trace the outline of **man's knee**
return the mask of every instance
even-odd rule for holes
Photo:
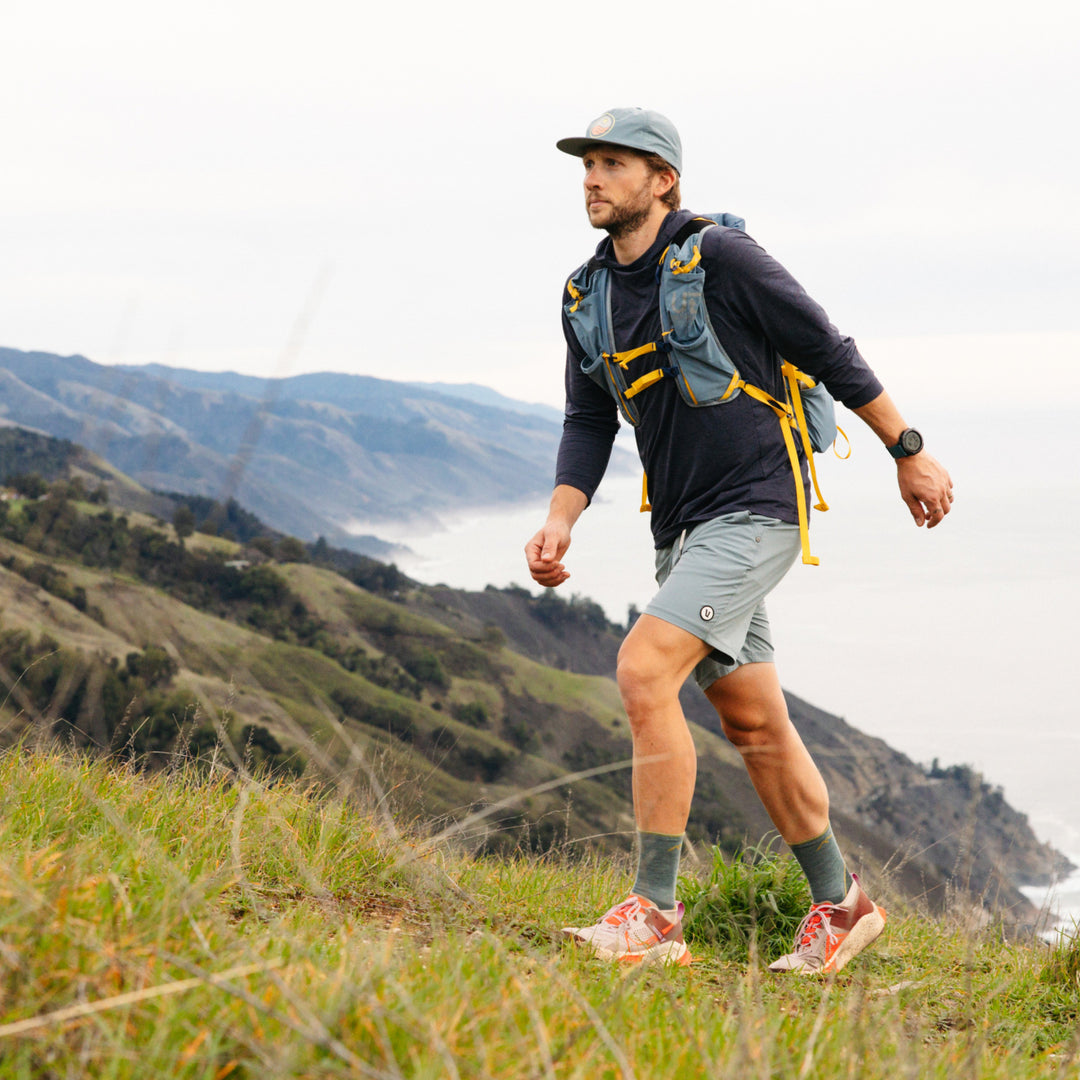
[[[707,650],[706,646],[687,632],[644,614],[625,639],[619,651],[616,676],[619,689],[632,726],[651,712],[675,700],[686,677]]]
[[[678,692],[678,688],[672,689],[660,655],[644,642],[631,642],[628,638],[619,650],[616,675],[619,691],[632,725],[637,717],[646,715],[661,701]]]
[[[776,741],[789,728],[790,720],[784,697],[772,665],[756,664],[742,667],[715,682],[705,693],[719,715],[724,734],[736,748],[745,749],[767,746]]]

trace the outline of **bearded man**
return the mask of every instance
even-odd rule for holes
[[[761,802],[808,878],[813,903],[790,952],[771,969],[809,974],[839,970],[882,932],[886,916],[849,872],[831,829],[826,785],[789,718],[775,665],[764,598],[780,581],[801,549],[799,500],[807,498],[806,454],[786,434],[772,406],[787,399],[781,356],[798,366],[870,426],[895,460],[900,491],[917,526],[935,527],[949,513],[953,498],[950,476],[923,448],[922,435],[909,427],[850,338],[842,336],[791,275],[739,228],[703,222],[680,207],[681,142],[672,122],[655,111],[618,107],[591,122],[584,136],[559,140],[557,148],[582,160],[587,218],[607,234],[591,260],[572,275],[563,300],[563,328],[567,346],[565,419],[548,519],[524,548],[530,573],[539,584],[556,588],[569,577],[564,562],[574,525],[593,497],[607,465],[621,413],[633,426],[648,481],[659,590],[619,649],[617,679],[633,737],[633,791],[639,868],[630,894],[588,927],[567,927],[564,932],[602,958],[623,962],[691,962],[682,934],[682,906],[675,897],[680,853],[695,784],[696,750],[677,698],[691,672],[719,715],[723,732],[739,750]],[[737,372],[726,396],[709,405],[695,396],[685,371],[672,362],[671,311],[662,311],[661,272],[703,272],[704,323],[714,354],[728,358]],[[660,263],[695,236],[693,259]]]

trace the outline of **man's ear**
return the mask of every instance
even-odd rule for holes
[[[654,195],[659,198],[663,197],[675,185],[677,177],[673,169],[666,169],[659,172],[654,173]]]

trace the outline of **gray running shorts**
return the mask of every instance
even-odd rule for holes
[[[656,552],[656,579],[660,588],[645,612],[688,631],[711,646],[713,652],[696,666],[693,676],[703,690],[742,664],[771,661],[774,655],[764,598],[782,579],[800,551],[799,526],[743,511],[721,516],[688,529],[678,541]]]

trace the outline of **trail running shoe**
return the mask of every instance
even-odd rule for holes
[[[853,882],[843,902],[839,904],[825,902],[812,905],[796,933],[794,951],[771,964],[769,970],[778,972],[795,971],[805,976],[838,972],[883,932],[886,919],[886,911],[873,903],[862,889],[857,877],[853,876]]]
[[[597,924],[585,928],[565,927],[561,932],[580,944],[590,947],[597,958],[625,963],[668,963],[682,966],[691,964],[691,955],[684,942],[682,929],[683,903],[677,903],[675,908],[667,911],[659,909],[654,903],[642,897],[631,895],[624,901],[610,909]]]

